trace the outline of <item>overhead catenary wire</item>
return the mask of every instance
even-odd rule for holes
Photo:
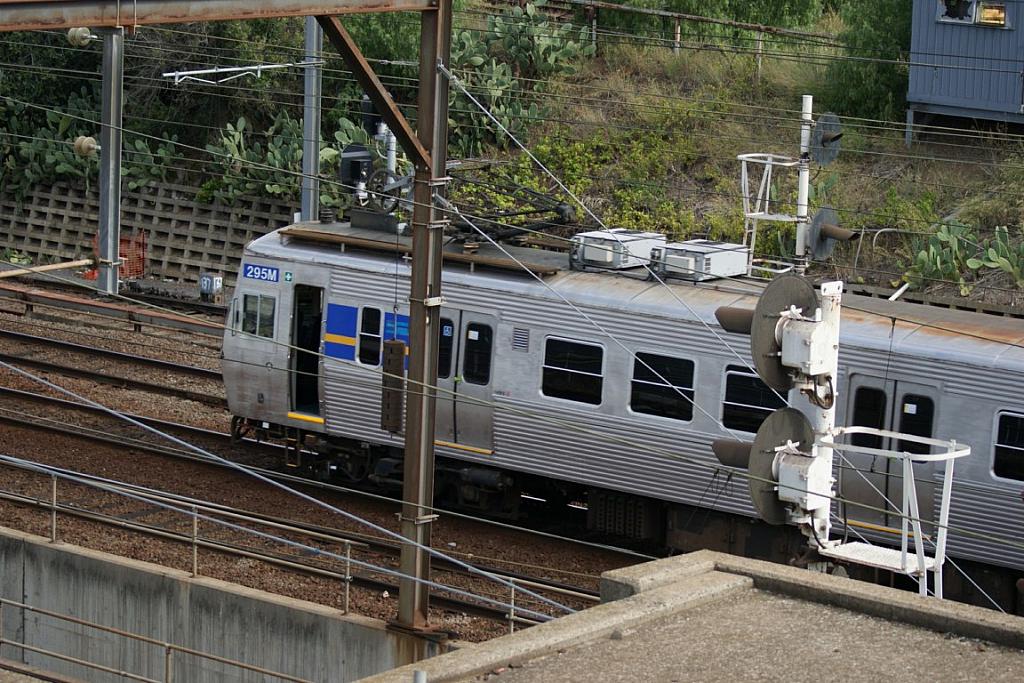
[[[860,272],[869,272],[901,279],[905,277],[905,273],[857,265],[856,270]],[[921,274],[915,276],[923,282],[956,286],[960,286],[961,282]],[[981,290],[1001,291],[1016,294],[1017,290],[988,284],[971,282],[969,286]],[[496,225],[512,228],[526,232],[544,235],[553,239],[564,239],[568,242],[569,238],[561,238],[537,231],[510,224],[503,224],[493,221],[489,221]],[[299,176],[303,175],[299,172],[292,172],[285,169],[261,165],[256,162],[249,162],[258,167],[265,167],[269,170]],[[12,137],[28,139],[43,140],[71,146],[71,141],[54,141],[47,138],[42,138],[12,134]],[[173,170],[188,172],[193,169],[179,166],[158,165],[154,162],[149,162],[150,166]],[[201,160],[167,154],[166,158],[178,159],[192,163],[201,163]],[[137,155],[144,159],[149,158],[147,154],[129,149],[125,149],[124,153],[130,156]],[[247,177],[224,171],[221,175],[226,178],[245,179]],[[735,199],[737,197],[730,194],[710,191],[706,193]],[[321,178],[321,184],[345,186],[337,182]],[[620,181],[625,184],[652,185],[638,181]],[[844,213],[858,213],[855,211],[839,207],[837,210]],[[199,148],[186,145],[182,143],[174,143],[186,148],[199,150]],[[934,225],[932,221],[918,220],[923,224]],[[874,212],[863,211],[859,213],[874,216]],[[128,132],[140,135],[145,135],[126,129],[122,129]],[[889,218],[888,214],[881,214],[880,218]],[[147,136],[153,139],[158,139],[153,136]],[[923,232],[919,234],[932,234]]]
[[[280,49],[289,50],[298,53],[302,53],[302,48],[290,46],[276,46]],[[208,36],[212,39],[238,42],[246,42],[241,40],[218,36]],[[905,125],[901,122],[884,122],[896,128],[901,128]],[[728,103],[734,106],[740,105],[750,107],[752,106],[756,108],[756,105],[751,105],[744,103]],[[166,30],[174,32],[174,30],[160,27],[147,27],[156,30]],[[387,60],[371,60],[369,61],[392,63]],[[228,49],[226,48],[216,48],[212,46],[204,46],[208,49]],[[176,31],[180,33],[190,34],[187,32]],[[866,121],[870,119],[860,119]],[[154,48],[157,49],[166,49],[164,48]],[[336,72],[341,70],[332,70]],[[930,129],[935,128],[930,126]],[[789,113],[795,113],[791,111]]]
[[[501,600],[482,595],[427,579],[410,575],[389,567],[378,565],[284,537],[196,511],[188,507],[180,507],[164,500],[131,492],[124,489],[129,485],[124,482],[117,482],[118,486],[112,486],[60,468],[6,454],[0,454],[0,463],[7,463],[81,485],[174,512],[238,532],[301,550],[305,554],[346,562],[368,570],[399,578],[405,578],[451,594],[528,614],[533,618],[545,621],[553,619],[551,615],[520,606],[514,606]],[[539,599],[543,602],[552,602],[528,589],[511,583],[514,591]],[[454,558],[446,557],[449,561],[469,567],[473,566]],[[571,613],[576,610],[564,608]]]
[[[715,115],[720,116],[724,113],[720,111],[711,111],[707,112],[709,115]],[[730,106],[736,106],[737,103],[729,103]],[[416,79],[409,79],[411,83]],[[541,118],[539,117],[530,117],[533,118]],[[903,125],[901,124],[892,124],[895,125]],[[346,79],[350,81],[353,79]],[[550,94],[545,96],[551,96]],[[959,161],[964,161],[962,160],[956,160]]]
[[[481,517],[436,506],[421,506],[433,513],[442,513],[446,516],[465,520],[549,539],[568,544],[649,560],[657,559],[657,557],[631,549],[562,535],[507,523],[485,517]],[[327,484],[318,481],[316,485],[330,491],[353,495],[386,503],[403,503],[403,499],[336,484]],[[67,424],[62,421],[47,417],[4,408],[0,408],[2,412],[30,418],[44,422],[52,422],[56,424]],[[276,477],[290,480],[300,484],[310,484],[306,479],[292,475],[283,476],[279,473],[273,473]],[[379,381],[361,380],[354,380],[354,383],[366,386],[379,386]],[[298,370],[280,368],[279,371],[297,374],[308,374]],[[90,427],[76,424],[76,428],[84,432],[94,431]],[[140,444],[151,445],[151,442],[132,439]],[[189,452],[184,449],[174,449],[183,454]],[[557,568],[549,568],[553,571],[562,571]],[[417,390],[408,390],[411,394]],[[187,455],[191,458],[197,456]]]
[[[732,350],[732,352],[736,354],[736,355],[740,360],[742,363],[743,361],[746,366],[746,367],[750,368],[750,364],[746,364],[742,357],[737,354],[739,353],[735,353],[735,351],[730,348],[730,350]],[[473,99],[470,94],[471,100],[472,98],[475,104],[476,102],[477,106],[481,106],[478,101],[476,101],[474,97]],[[714,330],[711,329],[709,325],[708,328],[708,329],[712,331],[713,335],[714,334]],[[522,147],[521,143],[518,142],[518,140],[515,141]],[[702,321],[700,322],[704,324],[707,326],[707,323],[703,323]],[[695,316],[698,320],[700,318],[696,316]],[[524,152],[525,151],[525,147],[523,147]],[[666,283],[662,282],[663,285],[666,285],[664,284]],[[489,118],[492,118],[493,120],[493,116]],[[45,108],[40,108],[43,109],[47,109]],[[547,172],[550,174],[550,171]],[[579,199],[576,200],[579,202]],[[38,106],[40,105],[36,105],[34,106]],[[500,123],[497,125],[501,125]],[[527,154],[529,154],[528,152],[527,150]],[[592,211],[591,214],[592,215],[593,215]],[[683,302],[684,304],[685,306],[685,302]],[[485,110],[484,110],[485,112],[487,111]],[[498,123],[497,120],[496,123]],[[533,156],[531,155],[530,155],[531,157]],[[556,178],[555,178],[556,180],[558,179]],[[594,216],[595,218],[597,217],[595,216]],[[677,299],[679,298],[677,297],[676,297]],[[727,343],[726,346],[728,346]],[[151,135],[150,137],[152,137]],[[567,189],[566,187],[565,189]],[[488,114],[489,116],[489,113]],[[536,158],[535,159],[536,161]],[[564,185],[563,186],[564,188]],[[671,289],[670,290],[671,292]],[[777,395],[777,392],[776,393]]]
[[[275,167],[257,161],[247,161],[246,164],[251,167],[283,173],[303,178],[304,174],[300,171],[292,171]],[[175,143],[184,149],[189,149],[217,157],[234,159],[232,156],[207,149],[181,143]],[[64,113],[50,107],[8,97],[8,101],[13,101],[30,108],[59,113]],[[152,140],[163,141],[162,138],[125,128],[121,126],[120,130],[125,133]],[[67,114],[68,116],[97,125],[104,125],[100,122],[86,117]],[[923,277],[924,281],[933,281],[956,285],[960,283],[935,278]],[[345,187],[341,182],[321,178],[320,183]],[[895,276],[902,277],[902,273],[887,273]],[[595,216],[589,207],[585,207],[590,215]],[[929,225],[932,223],[925,221],[920,221]],[[477,107],[481,106],[477,100]],[[599,224],[604,224],[598,219]],[[726,195],[733,198],[733,195]]]
[[[70,390],[24,370],[10,363],[0,360],[0,366],[79,401],[148,432],[159,436],[221,464],[241,472],[270,486],[286,492],[323,509],[364,525],[378,532],[407,544],[413,545],[434,557],[445,559],[474,574],[522,592],[548,605],[567,612],[574,612],[571,608],[529,590],[517,586],[512,582],[451,557],[434,548],[420,544],[395,532],[273,479],[244,466],[169,434],[78,394]]]
[[[708,462],[627,438],[583,426],[573,420],[563,419],[517,407],[460,394],[459,399],[465,402],[489,406],[497,410],[503,410],[520,416],[536,418],[587,436],[611,441],[630,448],[690,464],[702,469],[709,469],[713,472],[723,472],[776,485],[778,482],[753,475],[746,470]],[[969,537],[1024,549],[1024,542],[947,524],[943,525],[899,513],[893,513],[888,509],[841,497],[816,494],[828,500],[870,511],[883,513],[924,523]],[[412,380],[383,372],[380,368],[357,364],[354,368],[379,376],[386,375],[402,379],[408,384],[419,384]],[[435,385],[429,388],[434,392],[454,394],[451,389]],[[289,348],[297,348],[287,343],[273,340],[273,344]],[[47,271],[46,276],[55,277],[54,273]],[[328,358],[323,353],[315,353],[322,358]],[[136,302],[142,305],[150,305],[145,302]]]

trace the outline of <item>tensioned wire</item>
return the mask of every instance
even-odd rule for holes
[[[159,436],[221,464],[243,473],[268,485],[293,495],[314,505],[366,526],[384,535],[415,547],[434,557],[443,558],[476,575],[519,591],[548,605],[569,612],[574,612],[571,608],[524,588],[518,586],[513,582],[447,555],[443,552],[405,537],[401,533],[395,532],[321,500],[244,466],[146,424],[45,379],[4,361],[0,360],[0,366],[70,397],[155,435]]]
[[[540,413],[510,405],[467,396],[457,395],[460,401],[485,406],[544,421],[555,426],[563,427],[584,435],[613,442],[639,451],[657,455],[721,473],[731,474],[779,486],[784,486],[775,481],[753,475],[746,470],[708,462],[644,443],[639,443],[627,438],[588,427],[572,420],[553,417],[547,413]],[[1024,542],[950,525],[941,525],[925,519],[920,519],[884,508],[838,496],[815,494],[822,498],[870,511],[883,513],[927,524],[966,536],[1023,549]],[[387,376],[402,380],[409,384],[422,384],[405,377],[384,372],[378,367],[356,364],[352,366],[362,371],[380,376]],[[324,354],[310,351],[276,340],[265,340],[281,347],[301,350],[324,359],[330,359]],[[423,384],[424,388],[436,393],[449,394],[454,398],[457,394],[452,390],[440,386]],[[159,309],[159,307],[143,302],[135,302],[141,305]],[[53,276],[52,272],[47,271],[41,274]],[[134,302],[130,297],[121,297]],[[238,333],[251,337],[242,331]]]
[[[475,230],[485,239],[504,253],[506,257],[511,259],[521,266],[522,268],[550,291],[558,296],[564,302],[614,342],[618,344],[638,362],[643,363],[647,368],[653,372],[653,370],[634,353],[597,323],[571,302],[545,282],[542,278],[531,271],[488,235],[470,222],[471,227]],[[961,568],[950,557],[950,562],[958,572],[959,572],[974,586],[1000,611],[1005,612],[978,584]],[[865,474],[855,467],[848,461],[842,453],[841,448],[836,450],[840,450],[839,454],[842,459],[878,493],[878,489],[867,478]],[[697,404],[695,400],[685,395],[677,387],[671,386],[674,390],[688,400],[690,400],[691,404],[701,410],[706,416],[711,417],[707,412]],[[897,508],[893,502],[883,495],[883,499],[895,510],[901,514],[903,513]],[[923,581],[927,582],[927,574],[917,579],[919,583]],[[446,205],[450,206],[449,202],[438,196],[439,200]],[[664,383],[669,384],[663,377],[654,372]],[[923,543],[920,548],[917,549],[919,553],[924,553]],[[866,542],[858,531],[854,528],[854,532]],[[724,424],[719,423],[721,428],[726,429]],[[953,466],[949,462],[946,466]],[[817,536],[815,533],[815,538],[817,541]]]
[[[301,54],[305,54],[304,48],[288,45],[272,44],[265,47],[289,51]],[[221,36],[204,36],[209,39],[225,42],[247,43],[240,39]],[[157,31],[161,31],[191,35],[199,35],[192,32],[184,31],[162,27],[145,27]],[[902,130],[905,124],[901,122],[888,122],[871,119],[857,119],[859,120],[890,124],[896,128]],[[371,62],[397,64],[416,66],[415,62],[398,62],[387,60],[371,60]],[[728,104],[749,108],[764,108],[748,103],[738,103],[734,102]],[[956,55],[937,53],[924,53],[929,55],[938,56],[959,57],[962,55]],[[207,45],[206,49],[219,50],[228,50],[231,48],[223,48]],[[799,110],[788,110],[793,114],[798,115]],[[951,127],[949,130],[958,130]],[[932,130],[936,127],[928,127]]]
[[[419,505],[423,508],[448,516],[562,542],[647,560],[657,559],[656,557],[629,549],[591,541],[587,541],[489,519],[434,506]],[[284,474],[258,467],[250,466],[256,471],[270,474],[280,479],[284,479],[300,485],[317,487],[329,492],[354,495],[387,503],[400,504],[406,502],[401,499],[336,484],[307,479],[298,476]],[[0,408],[2,412],[35,419],[44,422],[64,423],[47,417],[10,409]],[[190,454],[185,450],[166,445],[165,449],[185,457],[205,462],[202,458]],[[367,380],[352,380],[353,384],[365,386],[379,386],[379,382],[371,382]],[[312,376],[311,373],[288,369],[279,368],[276,370],[292,374]],[[132,437],[127,437],[131,442],[152,447],[153,443]],[[96,431],[82,425],[74,426],[83,431]],[[552,567],[544,567],[552,571],[566,573],[563,569]],[[407,393],[427,394],[407,389]]]
[[[45,111],[50,111],[44,106],[38,104],[34,104],[30,102],[22,102],[30,106],[34,106],[34,108],[41,109]],[[144,137],[156,137],[151,135],[146,135],[139,133],[135,133]],[[263,166],[263,165],[253,162],[250,164],[257,166]],[[851,503],[854,505],[859,505],[856,503]],[[127,131],[131,133],[135,131],[133,131]],[[298,175],[302,175],[301,173],[297,173]],[[751,367],[747,363],[746,366]],[[730,348],[735,354],[735,351]],[[20,101],[19,99],[14,101]],[[96,121],[91,123],[97,123]],[[665,285],[664,281],[662,285]],[[887,317],[892,317],[890,316],[884,316]],[[742,361],[741,355],[740,360]],[[464,399],[467,397],[463,397]],[[10,99],[12,98],[7,98]],[[77,117],[80,118],[82,117]],[[342,183],[337,183],[340,184]]]
[[[534,234],[556,240],[562,240],[571,245],[571,238],[565,238],[543,232],[512,224],[506,224],[477,216],[477,220],[491,223],[499,227],[515,229],[525,233]],[[899,278],[904,277],[905,273],[863,266],[858,266],[854,269],[858,272],[867,272]],[[972,288],[982,290],[1007,292],[1016,294],[1017,290],[986,284],[969,282]],[[957,281],[923,275],[919,278],[925,282],[957,286],[961,284]],[[163,168],[169,170],[179,170],[187,172],[194,170],[183,166],[173,166],[158,164],[152,161],[149,165],[155,168]],[[11,137],[56,142],[60,144],[71,145],[72,143],[16,134],[12,134]],[[893,231],[900,234],[911,234],[928,235],[933,234],[921,231],[917,232],[899,229]],[[222,176],[243,180],[250,179],[245,176],[224,172]],[[125,148],[125,154],[146,157],[148,154]],[[177,156],[169,157],[179,159],[192,163],[201,163],[201,160]],[[963,335],[983,339],[987,339],[981,334],[962,332]],[[343,187],[347,187],[342,184],[320,178],[320,182],[326,184],[333,184]],[[871,212],[859,212],[852,210],[839,208],[838,211],[876,215]],[[745,286],[751,287],[750,283],[730,277],[734,281]],[[281,169],[276,169],[281,172],[301,175],[301,172],[292,172]],[[939,329],[949,329],[927,323],[920,323]],[[724,193],[711,193],[725,196],[729,198],[736,198]],[[918,220],[918,222],[932,225],[931,221]],[[904,319],[909,322],[919,322],[911,319]],[[370,190],[370,194],[379,194]],[[873,314],[881,315],[870,311],[865,311]],[[880,217],[890,218],[884,214]],[[354,189],[350,187],[346,189]]]
[[[710,115],[723,116],[730,116],[734,115],[727,112],[717,111],[698,112],[696,113],[706,113]],[[238,86],[222,84],[221,87],[241,91],[246,91],[249,89],[242,88]],[[572,99],[577,99],[581,101],[587,98],[572,98],[572,96],[560,95],[549,93],[545,96],[569,98]],[[525,91],[515,91],[518,92],[522,92],[524,97],[532,97],[535,95],[533,93],[529,93]],[[129,76],[129,78],[140,78],[146,80],[159,81],[160,79],[141,77],[135,77]],[[408,79],[402,79],[413,83],[417,82],[417,79],[410,78]],[[737,106],[736,103],[721,102],[724,104],[728,104],[730,106]],[[996,136],[993,134],[987,134],[985,137],[991,138]],[[953,143],[935,143],[940,144],[954,146]],[[265,90],[260,92],[266,92],[273,93],[274,91]],[[386,77],[392,80],[398,77]],[[970,146],[958,145],[954,145],[961,147],[968,147]],[[287,94],[282,91],[276,91],[282,94]],[[350,78],[345,80],[350,82],[353,80]],[[650,108],[650,105],[642,105],[649,108]],[[329,96],[324,96],[328,99],[332,98]],[[930,130],[935,127],[929,127],[929,131]],[[543,118],[541,117],[530,117],[533,118]],[[953,161],[962,161],[960,160],[950,160]],[[639,106],[634,103],[633,107],[634,106]],[[510,98],[515,96],[509,95]],[[783,112],[788,111],[783,109]],[[531,80],[537,80],[535,79],[528,79]],[[15,64],[10,66],[16,66]],[[680,97],[675,99],[681,99]],[[962,133],[964,131],[959,131]]]
[[[667,38],[659,34],[630,33],[622,30],[604,29],[599,28],[597,34],[599,40],[603,37],[605,42],[610,42],[674,48],[675,44],[674,38]],[[888,58],[847,55],[814,54],[815,58],[830,61],[856,61],[874,63],[907,64],[926,67],[945,68],[1012,73],[1017,71],[990,68],[940,64],[925,62],[920,63]],[[690,43],[681,40],[681,49],[704,49],[736,54],[753,55],[759,53],[755,47],[748,47],[720,45],[708,45],[704,42]],[[762,44],[798,45],[804,44],[816,47],[834,47],[817,40],[781,40],[767,37],[762,39]],[[806,56],[802,53],[761,49],[760,55],[780,59]],[[914,50],[912,54],[928,57],[945,57],[963,60],[965,55]],[[456,24],[452,28],[457,30],[480,33],[488,30],[476,24]],[[567,26],[577,34],[582,30],[590,33],[589,25],[560,22],[551,26]],[[267,47],[305,54],[304,48],[270,43]],[[556,27],[546,31],[533,30],[535,36],[550,38],[555,37]],[[240,39],[217,36],[204,36],[213,40],[244,42]],[[192,32],[160,27],[155,30],[197,35]],[[419,22],[414,19],[399,18],[397,22],[417,26]],[[518,20],[505,16],[506,22],[521,25],[525,25],[526,18]],[[989,61],[1013,61],[1012,59],[996,60],[989,58],[977,58]],[[685,33],[686,37],[702,37],[696,33]],[[482,14],[478,12],[463,11],[456,14]],[[854,46],[845,45],[846,49],[861,50]]]
[[[28,107],[50,112],[57,113],[100,126],[104,125],[103,123],[89,118],[70,114],[44,106],[8,97],[8,101],[13,101]],[[253,161],[244,162],[251,167],[279,172],[300,177],[305,177],[305,174],[300,171],[290,171],[273,167],[267,164]],[[185,149],[189,149],[216,157],[220,157],[237,161],[229,154],[217,152],[181,143],[175,143]],[[127,129],[122,126],[118,129],[123,132],[140,137],[160,141],[164,140],[155,136]],[[346,187],[345,185],[337,181],[320,178],[316,176],[322,184],[332,184],[341,187]],[[952,281],[933,278],[924,278],[925,280],[957,285],[960,283]],[[878,271],[878,272],[896,275],[903,275],[884,271]],[[919,222],[931,224],[928,220]],[[589,214],[594,214],[586,207]],[[480,106],[478,102],[476,106]],[[346,189],[353,189],[349,187]]]
[[[767,108],[745,103],[740,103],[720,101],[719,102],[733,106],[740,106],[750,108]],[[292,51],[304,54],[304,49],[290,46],[277,46],[279,49]],[[377,63],[388,63],[393,64],[398,63],[411,66],[416,64],[409,62],[397,62],[386,60],[368,60]],[[199,35],[193,33],[182,31],[176,31],[172,29],[149,27],[155,30],[168,31],[174,33],[181,33],[189,35]],[[901,129],[906,125],[900,122],[881,122],[894,127],[894,129]],[[211,36],[208,38],[219,40],[238,42],[246,42],[241,40],[223,37]],[[204,49],[221,50],[226,50],[231,48],[220,48],[213,46],[204,46]],[[169,48],[148,45],[147,48],[158,50],[162,49],[169,50]],[[344,73],[342,70],[334,69],[326,69],[330,72]],[[42,46],[45,47],[53,47],[61,49],[74,49],[72,48],[64,48],[60,46]],[[662,93],[650,93],[655,96],[667,96]],[[879,122],[880,121],[869,119],[856,119],[858,120]],[[591,87],[583,84],[575,84],[579,87]],[[416,79],[409,78],[411,79],[404,79],[415,83]],[[791,113],[798,114],[799,112],[791,110],[787,110]],[[151,58],[144,55],[138,55],[144,58]],[[236,58],[240,61],[247,61],[241,58]],[[929,127],[929,130],[936,129],[936,127]],[[780,111],[788,111],[784,109]]]
[[[466,598],[527,614],[542,621],[553,620],[552,616],[518,605],[514,606],[501,600],[478,594],[462,589],[404,573],[398,570],[350,557],[271,533],[262,531],[150,497],[133,493],[117,486],[130,487],[126,482],[115,482],[113,486],[64,469],[0,453],[0,463],[7,463],[53,477],[174,512],[238,532],[301,550],[303,554],[309,554],[351,564],[375,572],[402,579],[408,579],[426,586]],[[571,614],[576,611],[548,600],[523,587],[511,584],[515,592],[538,598]],[[446,556],[447,561],[453,561],[461,566],[467,564]]]
[[[951,163],[966,164],[1007,168],[1018,168],[1017,166],[1003,162],[976,160],[969,160],[961,158],[943,158],[925,155],[916,155],[870,150],[854,150],[846,149],[847,153],[857,153],[869,155],[927,161],[941,161]],[[549,117],[536,117],[528,116],[527,119],[577,125],[581,124],[596,126],[607,125],[601,122],[589,122],[571,121]],[[764,143],[769,141],[749,137],[743,138],[705,133],[705,137],[714,137],[725,140]],[[642,183],[638,181],[630,181],[622,180],[622,184],[632,184],[641,186],[664,187],[671,190],[671,185],[660,183]],[[891,178],[879,176],[875,174],[851,172],[855,175],[875,180],[889,181]],[[838,207],[838,211],[860,213],[871,215],[871,212],[843,207]],[[1013,196],[1012,192],[1001,190],[991,190],[990,194]],[[953,189],[960,187],[946,183],[930,183],[934,185]],[[556,136],[557,138],[575,141],[583,141],[578,137]],[[469,123],[468,127],[480,129],[484,127]],[[629,143],[619,143],[618,147],[629,148]],[[639,130],[648,131],[647,127],[635,126]],[[707,191],[703,194],[725,194]],[[691,188],[677,188],[681,189],[692,190]],[[156,119],[146,119],[153,121],[160,121]],[[290,138],[295,136],[284,136]]]
[[[559,188],[581,207],[602,229],[607,230],[605,223],[574,193],[495,117],[492,112],[481,104],[444,65],[439,63],[437,67],[450,83],[460,90],[511,140],[538,166],[557,184]],[[675,292],[651,266],[650,261],[641,260],[641,264],[653,279],[657,281],[671,296],[674,300],[685,308],[695,320],[699,322],[747,368],[753,373],[757,374],[751,364],[732,348],[725,339],[697,314],[689,304]],[[671,386],[672,384],[646,363],[633,354],[634,359],[640,362],[662,382]],[[620,246],[623,244],[617,232],[609,231],[608,233]],[[785,403],[785,399],[776,389],[771,390]],[[729,434],[736,435],[721,425]],[[678,388],[673,387],[676,392],[682,394]],[[502,248],[503,253],[509,253]],[[544,285],[550,287],[541,280]]]

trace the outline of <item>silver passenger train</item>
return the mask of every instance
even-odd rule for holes
[[[745,482],[720,470],[709,443],[730,433],[747,439],[782,401],[749,369],[748,339],[719,329],[713,312],[720,306],[754,307],[758,290],[738,282],[661,284],[623,274],[571,271],[566,255],[521,248],[516,252],[547,286],[495,253],[449,245],[444,270],[437,409],[437,496],[451,504],[514,517],[523,492],[554,501],[586,500],[589,527],[598,532],[649,540],[679,550],[709,547],[764,558],[788,560],[804,543],[792,527],[771,527],[756,520]],[[304,223],[279,230],[253,241],[244,252],[223,347],[223,373],[235,431],[286,440],[292,460],[322,475],[395,486],[401,478],[402,437],[381,428],[381,366],[384,341],[407,338],[408,262],[401,256],[407,240],[337,224]],[[956,465],[948,553],[1006,608],[1020,610],[1024,570],[1024,396],[1024,320],[846,295],[842,315],[838,422],[969,443],[973,454]],[[901,483],[897,466],[853,456],[837,461],[838,497],[886,509],[884,496],[899,506]],[[893,542],[900,518],[880,511],[835,503],[838,533],[861,534],[873,542]],[[575,304],[659,374],[660,379],[563,302],[552,290]],[[982,602],[973,589],[954,572],[947,572],[946,596]],[[918,481],[937,482],[932,465],[917,465]],[[937,504],[928,485],[922,509]]]

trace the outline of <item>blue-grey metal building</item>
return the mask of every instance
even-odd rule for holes
[[[1024,0],[913,0],[912,37],[907,119],[908,143],[915,118],[925,113],[1024,123]]]

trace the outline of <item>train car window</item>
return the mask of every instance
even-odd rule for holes
[[[742,366],[729,365],[726,369],[726,386],[723,404],[722,422],[726,427],[752,433],[756,432],[765,418],[775,410],[785,406],[787,402],[778,396],[753,372]]]
[[[1024,416],[1015,414],[1000,414],[998,423],[994,451],[993,472],[996,476],[1009,479],[1024,481]]]
[[[853,419],[853,425],[881,429],[885,429],[885,424],[887,405],[887,395],[883,390],[871,387],[858,387],[854,395]],[[851,438],[851,445],[873,448],[882,448],[882,437],[877,435],[863,434],[854,434]]]
[[[449,378],[451,373],[451,367],[454,344],[454,325],[451,319],[445,318],[440,318],[438,350],[438,378]]]
[[[934,404],[932,399],[922,395],[904,394],[900,408],[900,432],[925,437],[931,437],[934,417]],[[897,445],[900,451],[915,454],[927,454],[931,452],[930,446],[923,444],[900,440]]]
[[[546,339],[544,362],[542,374],[542,393],[546,396],[556,397],[596,405],[601,403],[603,384],[603,346],[553,338]]]
[[[466,328],[466,335],[463,352],[463,378],[467,383],[485,385],[489,383],[491,366],[492,336],[492,330],[490,326],[478,323],[469,323]]]
[[[646,353],[636,353],[631,391],[630,406],[633,411],[680,420],[688,421],[692,419],[694,393],[693,389],[694,363],[688,360]]]
[[[358,359],[360,363],[376,366],[380,364],[382,345],[382,335],[381,326],[382,318],[381,311],[375,308],[365,307],[362,310],[359,339]]]
[[[274,335],[274,321],[276,301],[274,297],[258,294],[253,295],[247,294],[243,296],[243,309],[242,332],[272,339]]]

